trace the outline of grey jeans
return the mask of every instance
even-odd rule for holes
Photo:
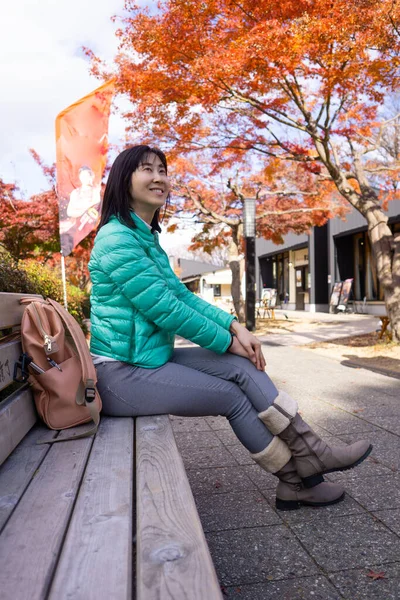
[[[258,370],[249,359],[229,353],[221,355],[199,347],[175,349],[172,359],[161,367],[153,369],[142,368],[123,362],[106,362],[96,365],[98,380],[97,386],[103,403],[103,414],[111,416],[139,416],[161,414],[193,417],[222,415],[226,417],[239,440],[252,453],[260,452],[269,444],[273,436],[258,417],[258,413],[267,409],[278,395],[278,391],[266,373]]]

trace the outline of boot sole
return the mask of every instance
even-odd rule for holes
[[[374,446],[371,444],[365,453],[356,461],[350,465],[343,467],[339,467],[326,470],[319,473],[302,479],[303,484],[307,489],[314,487],[319,484],[323,482],[323,475],[326,474],[339,471],[346,471],[351,469],[357,466],[365,460],[370,454]]]
[[[343,501],[345,496],[345,491],[343,494],[338,498],[328,502],[318,502],[296,501],[287,501],[276,498],[276,509],[282,511],[288,511],[300,509],[302,506],[319,507],[323,507],[332,505]]]

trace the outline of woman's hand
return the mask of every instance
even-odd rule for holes
[[[229,352],[249,359],[250,358],[247,351],[245,349],[242,345],[238,340],[239,339],[235,336],[234,335],[232,343],[228,351]]]
[[[245,356],[251,360],[258,370],[264,371],[266,364],[265,359],[262,352],[261,343],[254,335],[236,321],[233,321],[230,328],[231,332],[236,334],[236,336],[229,351],[235,354]]]

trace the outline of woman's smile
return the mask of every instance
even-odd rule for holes
[[[152,191],[156,193],[156,194],[160,196],[164,194],[165,192],[166,191],[161,188],[157,187],[153,187],[155,188],[150,188],[150,191]]]

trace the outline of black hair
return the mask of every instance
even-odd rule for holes
[[[163,152],[157,148],[153,148],[147,145],[135,145],[121,152],[115,160],[111,168],[106,186],[102,203],[101,216],[97,231],[110,220],[111,216],[115,215],[123,223],[130,228],[135,229],[136,225],[131,216],[130,211],[133,209],[129,206],[132,200],[130,192],[131,178],[132,173],[140,166],[149,154],[155,154],[161,161],[167,173],[167,161]],[[151,225],[151,232],[157,231],[161,232],[159,221],[160,207],[155,212]],[[169,204],[169,194],[165,203]]]

